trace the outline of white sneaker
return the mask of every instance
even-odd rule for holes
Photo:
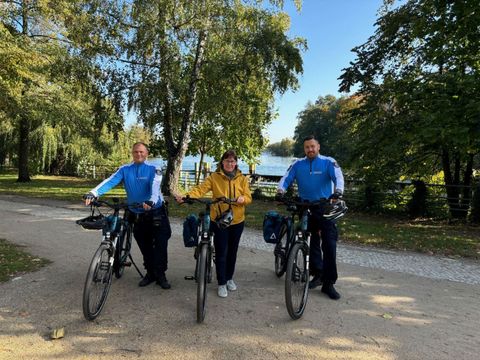
[[[218,290],[218,296],[224,298],[228,296],[227,287],[226,285],[219,285]]]
[[[228,290],[230,291],[234,291],[237,290],[237,287],[235,283],[232,278],[232,280],[228,280],[226,285]]]

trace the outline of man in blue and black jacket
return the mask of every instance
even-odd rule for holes
[[[340,167],[334,159],[319,154],[320,145],[314,136],[309,136],[304,139],[304,150],[306,157],[296,160],[288,169],[286,173],[279,182],[277,192],[283,194],[295,180],[297,184],[299,197],[303,200],[316,201],[323,199],[328,199],[333,202],[342,197],[344,186],[344,178]],[[338,237],[337,227],[334,221],[325,219],[322,215],[324,210],[322,208],[311,209],[311,214],[309,218],[308,230],[311,234],[310,251],[310,271],[314,277],[310,283],[310,288],[314,288],[323,283],[321,291],[328,295],[331,299],[338,300],[340,295],[333,286],[338,278],[336,262],[336,245]],[[320,246],[319,229],[321,233],[322,241]]]
[[[139,286],[145,286],[155,281],[165,290],[171,287],[165,275],[167,268],[168,258],[167,251],[168,241],[171,235],[171,229],[160,187],[162,178],[161,169],[147,161],[148,149],[144,143],[138,142],[133,145],[132,152],[133,162],[122,166],[113,174],[85,195],[85,202],[87,206],[95,198],[101,196],[123,181],[128,203],[142,203],[144,208],[133,208],[128,210],[136,214],[137,219],[134,225],[133,232],[143,256],[144,265],[147,272],[144,278],[140,281]]]

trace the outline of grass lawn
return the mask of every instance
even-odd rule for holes
[[[48,260],[32,256],[26,252],[19,246],[9,243],[4,239],[0,239],[0,282],[6,281],[15,276],[17,276],[23,273],[34,271],[51,262]]]
[[[343,242],[361,245],[375,246],[383,248],[415,251],[427,253],[480,259],[480,228],[463,224],[452,225],[440,222],[428,222],[399,220],[388,217],[363,214],[350,212],[339,223],[340,238]],[[0,194],[12,194],[24,196],[57,199],[80,202],[83,195],[100,182],[100,180],[88,180],[79,178],[58,176],[34,176],[30,183],[16,183],[16,174],[0,174]],[[254,202],[247,208],[246,225],[261,230],[264,213],[269,210],[275,210],[285,213],[284,208],[273,202],[259,200]],[[170,200],[170,217],[184,218],[188,214],[203,209],[200,204],[189,205],[185,204],[179,205]],[[116,188],[109,193],[108,197],[117,196],[121,197],[126,196],[122,188]]]

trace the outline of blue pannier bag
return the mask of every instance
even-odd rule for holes
[[[198,242],[198,234],[199,220],[198,216],[194,214],[189,214],[186,218],[183,224],[183,238],[185,247],[193,247],[197,246]]]
[[[281,225],[282,225],[282,216],[278,212],[274,211],[269,211],[264,215],[263,228],[263,235],[265,242],[273,244],[277,244],[279,242]]]

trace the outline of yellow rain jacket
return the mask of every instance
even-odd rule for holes
[[[252,198],[247,178],[237,168],[235,176],[231,179],[220,169],[217,169],[217,171],[206,178],[204,182],[191,189],[186,195],[187,195],[193,198],[200,198],[211,191],[213,199],[224,197],[232,199],[244,196],[245,200],[244,204],[232,204],[233,218],[232,225],[240,223],[245,220],[245,205],[252,203]],[[222,212],[228,210],[229,205],[224,203],[219,203],[211,206],[210,216],[213,222]]]

